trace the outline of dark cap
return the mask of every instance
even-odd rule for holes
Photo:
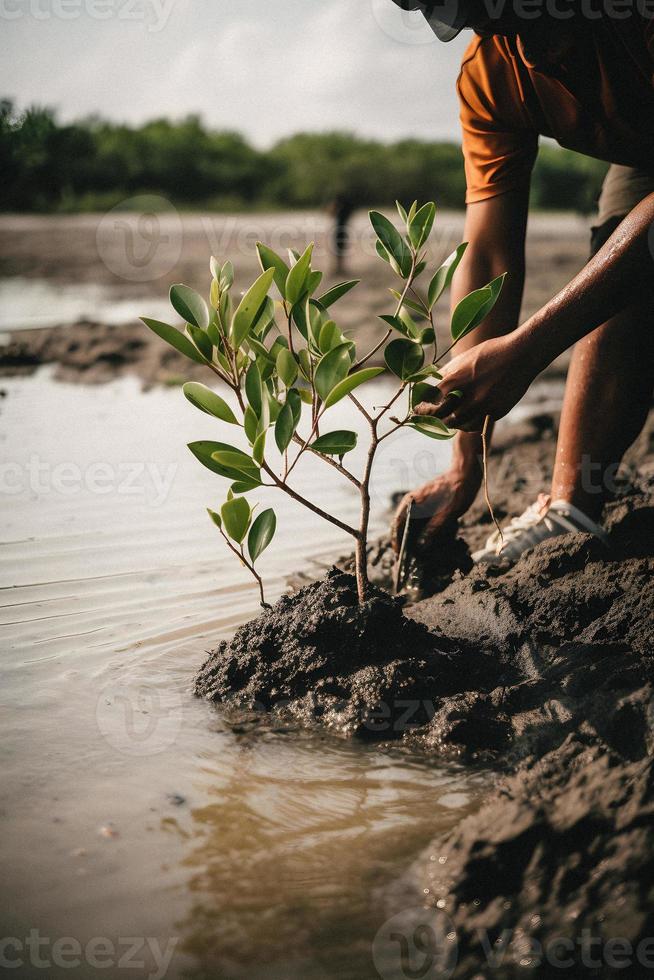
[[[418,10],[422,12],[437,37],[443,41],[449,41],[456,37],[466,25],[466,21],[472,4],[472,0],[430,0],[393,0],[397,5],[405,10]]]

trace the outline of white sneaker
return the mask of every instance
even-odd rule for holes
[[[568,533],[589,532],[606,544],[608,540],[607,534],[601,526],[595,523],[575,506],[563,500],[558,500],[551,503],[547,495],[541,494],[536,501],[521,515],[512,519],[501,535],[497,530],[488,538],[484,548],[472,554],[473,561],[477,563],[494,564],[513,564],[525,552],[545,540]]]

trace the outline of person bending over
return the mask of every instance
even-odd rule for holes
[[[569,17],[530,8],[527,21],[520,0],[495,20],[483,0],[431,4],[412,0],[395,0],[401,7],[422,10],[441,40],[449,40],[466,27],[476,32],[464,56],[458,86],[467,189],[465,239],[471,242],[453,283],[452,304],[506,270],[509,274],[499,302],[480,328],[458,345],[458,354],[444,367],[438,402],[418,405],[418,414],[437,416],[457,430],[450,470],[404,497],[393,524],[395,547],[401,538],[408,502],[414,500],[414,512],[429,518],[422,551],[426,558],[444,525],[467,512],[481,487],[481,429],[486,416],[500,420],[519,401],[537,374],[575,343],[568,374],[551,486],[504,530],[503,546],[496,533],[474,557],[480,562],[513,561],[544,538],[576,530],[605,536],[600,524],[605,486],[647,419],[654,378],[654,276],[654,142],[654,22],[641,13],[642,5],[589,17],[588,10],[562,4]],[[530,182],[539,135],[552,137],[563,146],[610,163],[591,237],[591,260],[581,273],[540,311],[518,327],[525,272],[524,252]],[[463,397],[448,397],[456,389]]]

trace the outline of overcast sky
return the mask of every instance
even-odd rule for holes
[[[14,98],[21,108],[33,103],[56,107],[65,121],[92,113],[131,123],[162,115],[174,117],[197,112],[212,126],[238,129],[263,147],[293,131],[338,128],[388,140],[411,134],[429,139],[458,138],[455,80],[468,34],[446,45],[437,41],[419,14],[403,13],[389,0],[0,0],[0,94]]]

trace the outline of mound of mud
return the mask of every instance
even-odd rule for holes
[[[335,568],[322,580],[281,598],[273,607],[239,629],[231,641],[221,643],[204,664],[196,681],[196,693],[220,704],[253,710],[263,709],[286,713],[308,726],[318,722],[339,733],[378,739],[398,739],[427,729],[434,712],[434,696],[447,697],[470,687],[492,687],[496,666],[491,659],[441,637],[438,643],[430,630],[404,615],[401,601],[374,587],[369,601],[362,608],[358,607],[355,578]]]
[[[424,752],[489,762],[498,772],[496,790],[445,839],[436,839],[407,876],[407,888],[415,890],[414,902],[448,916],[459,947],[455,978],[654,976],[654,498],[654,432],[651,421],[629,458],[633,488],[606,508],[604,521],[609,533],[608,547],[583,533],[551,540],[526,553],[512,569],[450,570],[441,592],[407,609],[379,589],[364,610],[357,610],[353,577],[338,571],[284,599],[211,654],[198,679],[197,692],[222,703],[285,709],[303,724],[320,724],[342,733],[402,742]],[[495,498],[501,511],[519,513],[541,487],[525,489],[518,474],[508,469],[496,482]],[[507,436],[507,447],[543,464],[554,449],[549,426],[539,434],[531,426]],[[488,531],[469,516],[459,529],[460,541],[474,548]]]

